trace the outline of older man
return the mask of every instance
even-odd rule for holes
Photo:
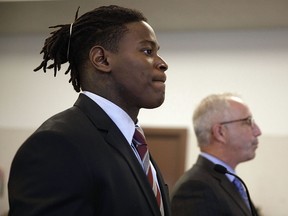
[[[232,175],[222,174],[214,170],[215,164],[219,164],[224,167],[230,172],[235,174],[235,169],[238,164],[255,158],[255,151],[258,146],[258,138],[261,134],[261,130],[254,121],[252,114],[249,108],[238,95],[227,93],[223,94],[216,94],[210,95],[203,100],[196,109],[193,116],[193,124],[199,147],[201,152],[195,165],[183,175],[177,183],[172,194],[172,214],[176,216],[248,216],[257,214],[252,203],[247,202],[247,197],[243,197],[234,184],[237,179]],[[244,190],[243,195],[247,195]]]

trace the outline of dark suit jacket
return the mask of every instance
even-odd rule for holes
[[[176,184],[171,195],[172,215],[175,216],[251,216],[250,210],[241,197],[236,188],[224,174],[219,173],[214,170],[214,164],[202,156],[199,156],[196,164],[181,177]]]
[[[10,216],[94,216],[98,215],[109,216],[115,215],[124,216],[161,216],[159,208],[146,176],[143,171],[129,144],[118,128],[103,110],[93,101],[85,95],[81,94],[72,108],[56,115],[44,122],[37,131],[32,134],[18,150],[12,163],[8,186],[9,190]],[[153,160],[152,161],[158,174],[158,179],[163,197],[165,215],[170,216],[170,210],[167,186],[165,186],[159,170]]]

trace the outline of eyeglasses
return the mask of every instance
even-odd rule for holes
[[[241,119],[233,120],[231,121],[221,122],[220,125],[231,124],[229,123],[243,122],[241,121],[248,123],[246,124],[252,127],[254,126],[255,122],[252,116],[249,116],[249,117]]]

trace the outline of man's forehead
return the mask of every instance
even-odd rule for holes
[[[142,44],[144,45],[148,44],[156,47],[159,48],[159,45],[155,34],[154,31],[151,26],[147,23],[143,21],[139,22],[135,22],[127,24],[126,25],[128,30],[125,34],[122,39],[127,40],[132,40],[137,41],[138,44]]]
[[[231,100],[233,102],[234,100],[234,102],[243,104],[244,103],[242,99],[242,98],[235,96],[231,96],[230,98],[230,102]]]

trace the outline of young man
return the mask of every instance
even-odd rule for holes
[[[193,117],[194,128],[198,143],[201,152],[194,166],[189,170],[179,179],[174,188],[172,195],[172,214],[176,216],[223,216],[227,215],[240,216],[249,216],[253,215],[251,209],[255,210],[253,203],[251,207],[246,197],[241,197],[240,193],[233,183],[238,179],[231,175],[219,173],[214,170],[215,163],[223,166],[232,173],[235,173],[235,169],[238,164],[255,158],[255,152],[258,145],[258,138],[261,134],[261,130],[254,121],[252,114],[249,108],[238,95],[227,93],[223,94],[216,94],[210,95],[203,99],[195,111]],[[244,190],[243,196],[247,195]]]
[[[148,163],[153,182],[153,190],[146,174],[143,169],[142,158],[138,152],[134,135],[138,113],[141,108],[157,108],[164,102],[167,64],[158,54],[159,45],[155,33],[145,17],[138,11],[112,5],[97,8],[77,18],[72,24],[55,26],[59,28],[45,42],[42,52],[44,54],[42,64],[34,70],[54,68],[55,76],[62,64],[69,62],[69,67],[66,73],[70,72],[72,85],[76,91],[81,93],[73,107],[52,117],[43,123],[25,142],[18,151],[13,161],[8,185],[9,189],[10,216],[61,216],[65,215],[74,216],[118,215],[129,216],[150,216],[170,215],[169,202],[167,191],[159,170],[151,157]],[[53,61],[51,65],[47,66],[49,60]]]

